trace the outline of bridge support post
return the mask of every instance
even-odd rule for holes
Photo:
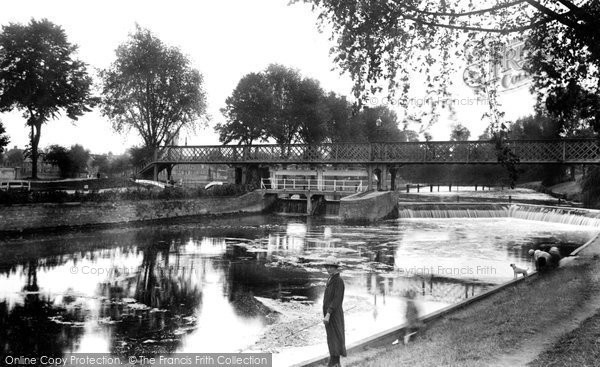
[[[154,181],[158,181],[158,175],[159,173],[158,168],[158,164],[155,163],[153,166],[153,179]]]
[[[167,183],[170,183],[172,180],[172,172],[174,165],[169,165],[166,167],[167,173]]]
[[[312,213],[312,196],[309,191],[306,195],[307,199],[306,213],[309,215],[313,214]]]
[[[388,171],[389,167],[387,166],[382,166],[380,170],[381,172],[380,176],[381,182],[381,190],[384,191],[388,191],[388,183],[387,185]]]
[[[324,168],[318,168],[317,171],[317,190],[321,190],[320,191],[324,190],[323,169]]]
[[[395,191],[396,189],[396,182],[398,170],[396,167],[392,167],[389,169],[390,173],[390,189],[391,191]]]

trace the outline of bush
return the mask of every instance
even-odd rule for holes
[[[12,205],[13,204],[46,203],[87,202],[111,202],[126,201],[190,199],[202,197],[216,197],[239,196],[249,191],[248,187],[244,185],[225,184],[227,185],[217,186],[210,189],[188,190],[181,188],[174,188],[170,187],[162,190],[137,188],[128,190],[123,192],[113,191],[106,191],[101,193],[93,191],[89,192],[77,191],[73,194],[58,190],[44,191],[34,191],[18,190],[0,191],[0,204]]]
[[[582,200],[585,207],[592,208],[596,208],[600,207],[600,167],[594,167],[588,174],[583,177],[582,182]]]

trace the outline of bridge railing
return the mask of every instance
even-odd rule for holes
[[[435,142],[372,143],[334,143],[310,145],[305,144],[277,145],[250,145],[246,146],[232,145],[210,146],[162,146],[156,156],[156,162],[187,163],[318,163],[357,163],[380,162],[415,163],[498,163],[498,154],[495,144],[490,141],[437,141]],[[596,163],[600,161],[600,147],[596,139],[564,139],[560,140],[521,140],[507,141],[506,146],[517,155],[522,163]]]
[[[366,190],[366,184],[361,180],[329,180],[325,179],[321,180],[313,179],[289,179],[279,178],[275,179],[271,178],[263,178],[261,181],[261,189],[284,190],[322,191],[327,192],[361,192]]]
[[[0,181],[0,190],[4,190],[4,191],[12,189],[26,189],[31,192],[31,183],[30,181],[18,180],[11,180],[9,181]]]

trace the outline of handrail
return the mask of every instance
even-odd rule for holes
[[[335,192],[361,192],[365,190],[365,186],[363,184],[363,180],[328,180],[306,179],[289,179],[285,178],[281,179],[266,178],[262,178],[260,185],[261,189],[266,190],[293,190],[312,191]]]
[[[31,191],[31,183],[30,181],[20,180],[10,180],[8,181],[0,181],[0,190],[9,190],[12,188],[27,188],[28,191]]]

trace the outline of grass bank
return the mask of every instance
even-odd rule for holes
[[[344,365],[365,367],[371,366],[469,366],[496,365],[504,356],[522,353],[524,345],[537,339],[578,311],[600,290],[600,282],[597,275],[600,271],[600,261],[589,258],[584,262],[558,269],[550,273],[532,277],[514,286],[439,320],[430,323],[413,342],[406,346],[390,346],[368,350],[351,356],[344,361]],[[585,330],[582,334],[594,332]],[[540,365],[547,365],[543,360]]]

